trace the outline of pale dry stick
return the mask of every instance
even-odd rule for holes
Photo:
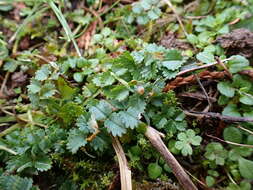
[[[171,9],[175,15],[177,20],[185,35],[186,37],[188,35],[180,18],[175,9],[170,0],[164,0],[164,1]]]
[[[19,116],[4,109],[0,108],[0,110],[4,113],[8,115],[15,116],[18,120],[31,124],[39,126],[39,127],[48,128],[48,126],[40,123],[34,122],[30,123],[32,122],[29,120],[27,120]]]
[[[209,64],[207,64],[203,65],[198,67],[192,68],[185,70],[182,71],[177,74],[176,76],[179,76],[184,74],[190,72],[201,69],[207,68],[215,65],[219,63],[217,61]],[[234,59],[232,58],[228,58],[220,61],[224,62]]]
[[[226,141],[217,137],[207,134],[205,135],[211,138],[215,139],[221,142],[233,145],[242,147],[253,148],[253,145],[243,144],[233,142],[229,141]]]
[[[252,135],[253,135],[253,131],[246,129],[239,125],[236,127],[247,132]]]
[[[121,190],[132,190],[131,170],[129,169],[126,157],[122,147],[117,137],[113,137],[112,135],[112,144],[117,156],[119,164],[120,170],[121,186]]]
[[[0,145],[0,150],[3,150],[8,152],[14,155],[17,155],[18,153],[14,151],[13,150],[6,147],[2,145]]]
[[[168,149],[162,140],[161,137],[164,137],[164,135],[153,128],[149,126],[148,126],[146,130],[145,135],[149,140],[156,150],[162,155],[166,162],[170,167],[172,169],[173,173],[176,177],[183,188],[185,190],[197,190],[197,188],[191,180],[190,178],[182,167]]]
[[[18,123],[15,124],[1,132],[0,134],[0,138],[5,136],[15,130],[21,127],[22,126]]]

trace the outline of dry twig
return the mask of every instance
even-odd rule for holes
[[[168,149],[164,143],[161,138],[161,133],[149,126],[148,126],[146,131],[145,134],[145,135],[158,152],[162,155],[166,162],[171,168],[174,174],[177,178],[184,190],[197,190],[197,188],[191,180],[180,164],[178,162]]]
[[[221,142],[233,145],[238,146],[250,148],[253,148],[253,145],[243,144],[241,144],[229,141],[226,141],[217,137],[207,134],[205,135],[211,138],[215,139]]]
[[[187,35],[187,33],[183,24],[180,18],[175,9],[170,0],[164,0],[164,1],[171,9],[175,15],[177,20],[185,35],[186,37]]]
[[[253,122],[253,119],[244,117],[237,117],[222,115],[220,113],[208,112],[200,112],[190,111],[184,110],[184,113],[187,115],[193,116],[197,117],[202,116],[218,119],[223,120],[221,121],[234,122]]]

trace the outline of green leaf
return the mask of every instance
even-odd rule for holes
[[[68,85],[68,83],[61,77],[59,77],[57,81],[57,88],[61,95],[63,99],[71,99],[77,91],[77,89]]]
[[[216,161],[214,162],[218,165],[223,165],[225,164],[225,160],[227,157],[227,152],[220,143],[212,142],[213,143],[209,143],[206,147],[206,153],[204,155],[206,158],[212,161]]]
[[[178,140],[180,140],[175,143],[175,148],[180,149],[182,153],[184,156],[191,155],[193,153],[191,145],[198,146],[202,140],[203,139],[199,136],[196,136],[194,131],[192,129],[188,129],[186,132],[182,132],[177,135]]]
[[[242,94],[241,95],[241,96],[239,100],[241,103],[248,105],[253,105],[253,96],[250,94],[244,93]]]
[[[236,105],[234,104],[228,104],[224,109],[222,113],[224,115],[237,117],[241,117],[241,115],[238,111],[238,109]]]
[[[164,59],[167,61],[180,60],[184,59],[183,58],[180,51],[175,49],[170,49],[172,50],[166,50]]]
[[[46,171],[50,169],[52,164],[52,162],[50,158],[46,156],[39,156],[36,160],[34,164],[34,167],[40,171]]]
[[[137,23],[141,25],[143,25],[147,24],[149,20],[147,16],[146,15],[144,16],[138,16],[137,19]]]
[[[242,131],[241,133],[240,129],[233,127],[227,127],[223,132],[223,134],[224,140],[233,142],[237,143],[241,143],[242,141]]]
[[[4,45],[6,44],[2,44],[0,41],[0,60],[3,60],[8,57],[8,54],[9,52],[6,46]]]
[[[113,107],[107,102],[103,100],[101,100],[97,105],[90,107],[89,111],[90,111],[97,120],[103,120],[107,118],[112,113],[113,109]]]
[[[249,62],[245,57],[238,55],[234,55],[236,56],[232,56],[230,61],[228,61],[228,64],[227,64],[229,68],[229,71],[232,73],[236,73],[243,70],[249,66]]]
[[[218,89],[220,93],[228,97],[233,97],[235,94],[235,90],[229,82],[219,82],[217,86]]]
[[[137,127],[139,123],[139,115],[140,113],[134,108],[131,107],[126,110],[128,111],[123,111],[119,112],[119,115],[122,121],[125,125],[128,129],[129,128],[133,129]]]
[[[34,79],[32,79],[30,85],[27,86],[28,90],[30,93],[34,93],[34,94],[39,92],[41,90],[41,86],[42,87],[40,82]]]
[[[67,102],[67,103],[60,107],[59,111],[57,112],[57,116],[58,116],[65,122],[63,123],[69,124],[73,123],[73,121],[83,113],[83,109],[82,106],[79,105],[73,102]]]
[[[10,175],[12,176],[0,176],[0,189],[3,190],[31,190],[33,182],[33,180],[29,178],[22,178],[18,176],[14,175]]]
[[[134,3],[132,9],[133,12],[137,14],[139,14],[144,10],[142,6],[138,3]]]
[[[177,69],[178,69],[183,65],[183,61],[163,61],[161,64],[169,70],[174,71]]]
[[[152,10],[149,10],[147,14],[148,16],[151,20],[155,20],[159,18],[160,15],[158,14],[157,13],[155,10],[151,9]]]
[[[81,131],[88,134],[88,133],[92,132],[91,133],[95,132],[95,129],[91,127],[91,123],[93,122],[88,122],[85,116],[84,115],[80,115],[77,119],[77,120],[76,124],[80,131]]]
[[[211,176],[207,176],[205,180],[208,187],[212,187],[215,183],[215,178]]]
[[[108,119],[106,120],[105,120],[104,124],[110,134],[111,132],[113,136],[121,136],[126,132],[126,128],[124,124],[120,118],[120,115],[116,113],[112,113]]]
[[[40,91],[41,98],[48,98],[53,96],[57,91],[55,85],[52,83],[47,83],[43,85]]]
[[[48,65],[43,65],[35,74],[35,79],[41,81],[42,81],[46,80],[49,76],[49,75],[51,72],[50,66]]]
[[[19,62],[15,60],[7,60],[9,61],[5,62],[4,66],[4,70],[6,71],[13,72],[16,70],[19,64]]]
[[[237,161],[238,159],[242,157],[246,157],[251,155],[253,151],[251,148],[245,147],[237,147],[233,148],[233,149],[229,151],[228,158],[233,161]],[[253,136],[247,136],[249,137],[253,137]],[[247,144],[249,144],[248,142]]]
[[[78,72],[74,73],[73,77],[76,82],[82,82],[84,77],[84,76],[81,72]]]
[[[150,163],[148,166],[148,174],[151,179],[157,179],[160,175],[161,177],[162,172],[162,168],[156,163]]]
[[[129,92],[128,88],[127,88],[123,85],[117,85],[117,86],[111,89],[107,89],[109,90],[105,91],[105,95],[110,98],[113,99],[120,101],[124,100],[125,99],[129,96]]]
[[[92,81],[95,85],[99,87],[103,87],[107,86],[112,85],[115,81],[114,77],[109,73],[111,72],[103,72],[105,73],[100,73],[94,77]]]
[[[151,8],[151,5],[149,1],[145,0],[141,0],[140,2],[139,0],[139,3],[145,11],[146,10],[147,10]]]
[[[188,34],[187,36],[187,40],[192,44],[193,44],[193,45],[198,43],[198,37],[196,35],[192,34]]]
[[[241,157],[239,160],[239,170],[242,176],[243,177],[247,179],[248,179],[252,180],[253,178],[253,161],[245,159]]]
[[[76,153],[79,148],[86,145],[87,143],[86,138],[87,136],[82,133],[77,129],[74,129],[70,131],[69,136],[67,141],[68,141],[67,145],[67,149],[71,151],[73,154]]]
[[[204,63],[211,63],[215,62],[214,55],[212,53],[204,51],[205,52],[201,52],[196,55],[196,58],[200,61]]]

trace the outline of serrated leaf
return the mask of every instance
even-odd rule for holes
[[[29,178],[22,178],[18,176],[13,175],[11,176],[1,176],[0,179],[0,189],[3,190],[31,190],[33,182],[33,180]]]
[[[133,129],[137,127],[139,122],[139,113],[137,109],[133,108],[131,108],[131,107],[126,110],[128,111],[123,111],[119,112],[120,118],[127,128],[129,128]]]
[[[45,65],[41,66],[41,67],[35,74],[35,79],[41,81],[43,81],[47,79],[50,73],[51,72],[50,67],[49,65]]]
[[[34,94],[39,92],[41,89],[41,83],[38,81],[34,79],[32,79],[31,82],[31,84],[27,86],[29,92],[34,93]]]
[[[183,65],[183,61],[179,61],[175,60],[173,61],[163,61],[161,64],[169,70],[174,71],[178,69]]]
[[[42,171],[46,171],[50,169],[52,164],[52,162],[50,158],[46,156],[39,156],[34,163],[34,166],[37,170]]]
[[[87,143],[86,138],[87,136],[83,134],[77,129],[72,129],[74,130],[71,130],[67,141],[68,141],[67,145],[67,149],[69,149],[73,154],[76,153],[79,148],[86,145]]]
[[[42,98],[48,98],[53,96],[57,91],[55,85],[52,83],[47,83],[43,85],[40,91],[40,94]]]
[[[106,119],[112,112],[113,110],[112,106],[107,102],[103,100],[102,100],[96,105],[89,108],[91,109],[89,109],[91,113],[92,113],[95,118],[95,119],[100,120]]]
[[[228,82],[219,82],[217,86],[218,89],[220,93],[228,97],[233,97],[235,94],[235,89],[232,87],[231,86],[233,85]]]
[[[115,78],[109,73],[111,72],[103,72],[105,73],[100,73],[94,77],[92,81],[95,85],[99,87],[103,87],[111,85],[115,82]]]
[[[126,132],[126,128],[124,124],[120,118],[120,115],[116,113],[114,113],[109,116],[111,117],[107,119],[104,123],[104,124],[110,134],[111,132],[113,136],[121,136]]]
[[[144,99],[137,95],[133,95],[135,96],[131,96],[129,99],[129,107],[131,107],[137,110],[138,110],[139,113],[143,113],[146,107],[146,103]]]
[[[83,133],[88,133],[92,132],[91,133],[95,132],[95,129],[91,127],[91,123],[87,121],[86,117],[84,115],[80,115],[77,119],[77,120],[76,124],[80,131],[85,132]]]
[[[125,86],[121,85],[118,85],[112,89],[109,89],[107,93],[106,91],[106,96],[107,96],[112,99],[114,99],[120,101],[124,100],[125,99],[129,96],[129,91]]]
[[[96,151],[98,151],[98,150],[102,152],[104,150],[105,150],[108,145],[107,141],[106,141],[102,138],[98,136],[95,136],[97,137],[90,142],[90,146]]]

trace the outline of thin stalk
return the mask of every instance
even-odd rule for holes
[[[79,57],[82,57],[81,53],[74,38],[74,35],[72,33],[71,29],[70,29],[68,24],[62,12],[61,11],[55,4],[52,0],[48,1],[49,5],[54,12],[56,16],[61,24],[65,32],[68,39],[68,41],[72,41],[73,44]]]

